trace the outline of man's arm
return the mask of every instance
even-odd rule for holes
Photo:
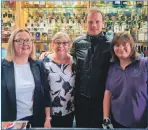
[[[76,50],[76,43],[75,41],[72,45],[72,48],[70,50],[70,54],[73,58],[73,60],[76,66],[77,61]]]
[[[76,57],[76,43],[75,41],[72,45],[72,48],[70,50],[70,55],[74,57]]]

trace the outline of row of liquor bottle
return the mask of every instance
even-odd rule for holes
[[[82,18],[80,21],[76,19],[77,20],[70,20],[72,19],[66,20],[61,20],[63,21],[53,19],[48,21],[48,18],[47,21],[41,22],[37,22],[27,21],[29,22],[25,24],[25,27],[29,29],[30,31],[36,33],[34,32],[39,32],[45,35],[45,33],[50,34],[54,34],[55,32],[62,31],[66,32],[71,35],[82,35],[87,32],[87,28],[86,21],[85,22]],[[131,34],[136,42],[143,42],[147,41],[147,33],[148,35],[147,28],[147,24],[146,20],[145,22],[140,21],[142,22],[140,23],[144,25],[140,27],[139,29],[137,24],[136,24],[133,26],[125,23],[125,22],[119,23],[118,21],[110,25],[105,24],[104,32],[105,31],[113,30],[111,31],[118,33],[118,32],[122,32],[126,31]],[[35,40],[39,40],[41,39],[37,39]]]
[[[138,29],[137,25],[138,27],[138,25],[135,24],[134,26],[129,25],[124,22],[121,23],[123,24],[121,24],[117,22],[115,22],[115,23],[106,27],[106,31],[112,31],[116,33],[120,32],[124,32],[125,31],[132,35],[133,38],[135,42],[146,42],[148,39],[147,40],[148,36],[147,38],[148,34],[147,27],[147,23],[145,22],[143,22],[143,26]]]
[[[138,46],[137,44],[136,49],[137,47],[137,52],[143,57],[148,57],[148,46],[142,46],[144,45]]]
[[[147,37],[148,34],[147,29],[147,24],[148,16],[147,16],[143,14],[141,15],[137,13],[136,15],[135,12],[130,16],[129,14],[130,14],[129,12],[127,13],[128,15],[123,14],[126,12],[122,12],[122,14],[119,14],[118,17],[116,17],[112,15],[113,16],[109,15],[111,16],[106,16],[106,19],[105,26],[108,31],[109,29],[114,31],[115,32],[121,32],[126,31],[132,35],[136,43],[137,42],[146,42],[148,40]]]
[[[32,30],[36,30],[37,26],[39,29],[40,27],[42,31],[40,32],[52,34],[56,32],[57,31],[66,31],[68,34],[73,35],[81,35],[87,31],[86,22],[86,17],[87,15],[84,10],[76,11],[73,9],[68,10],[62,9],[64,10],[51,10],[53,11],[41,10],[39,11],[35,10],[29,15],[27,23],[26,22],[25,27],[29,28],[33,33],[34,31]],[[105,19],[105,25],[104,30],[106,31],[110,29],[114,32],[120,32],[127,31],[134,34],[131,34],[135,37],[135,41],[140,41],[142,42],[147,41],[147,19],[145,15],[134,14],[130,14],[130,16],[126,15],[124,15],[124,11],[122,14],[118,14],[118,13],[112,15],[106,14]]]
[[[46,1],[48,2],[42,1],[33,1],[35,2],[31,1],[27,2],[23,2],[22,7],[26,8],[31,7],[87,7],[89,5],[89,1],[71,1],[63,0],[59,1],[60,0],[56,1]]]
[[[83,19],[79,20],[75,19],[76,20],[68,19],[61,19],[63,20],[57,19],[49,19],[51,20],[47,19],[41,19],[40,22],[37,22],[32,20],[28,20],[28,21],[25,25],[25,27],[29,29],[32,32],[40,32],[44,34],[46,33],[51,34],[53,34],[59,31],[63,31],[68,33],[70,35],[81,35],[85,33],[86,33],[87,29],[86,27],[86,23]]]
[[[52,11],[44,10],[44,9],[40,11],[36,10],[32,10],[28,15],[28,19],[26,23],[25,22],[25,27],[29,29],[32,33],[34,37],[35,40],[40,41],[48,41],[48,35],[52,35],[58,31],[64,31],[74,37],[86,33],[87,29],[86,22],[86,14],[83,10],[77,11],[79,10],[75,11],[73,9],[69,10],[60,10]],[[114,32],[120,32],[127,31],[132,34],[133,37],[136,42],[143,42],[147,41],[147,20],[146,20],[144,15],[142,16],[133,14],[132,16],[127,16],[116,14],[108,16],[108,14],[106,14],[104,31],[112,30]],[[13,11],[3,11],[2,14],[2,33],[3,35],[3,29],[6,35],[7,34],[11,33],[11,27],[14,26],[15,20]],[[7,38],[3,38],[6,43],[6,39],[9,39]]]
[[[57,23],[55,20],[51,20],[49,23],[44,22],[38,23],[29,21],[25,26],[33,35],[33,39],[37,41],[49,41],[51,36],[57,32],[62,31],[67,32],[71,37],[73,39],[78,36],[81,35],[85,34],[87,31],[86,23],[84,22],[73,21],[69,20],[69,22],[63,22],[63,23],[59,21]],[[145,26],[141,27],[143,28],[138,29],[133,27],[132,29],[125,27],[128,26],[124,23],[120,25],[117,23],[113,25],[108,27],[105,27],[104,31],[109,32],[108,34],[110,34],[110,32],[115,33],[126,31],[132,35],[136,43],[137,42],[145,42],[148,40],[147,34],[148,36],[147,27]],[[2,42],[7,42],[8,38],[11,33],[11,28],[3,26],[2,27]]]
[[[87,0],[83,1],[74,1],[62,0],[58,1],[60,0],[57,0],[53,1],[22,1],[22,7],[26,8],[35,7],[50,7],[48,8],[55,7],[71,6],[80,7],[88,7],[90,2],[94,7],[94,5],[97,6],[112,5],[115,7],[123,7],[128,6],[135,5],[139,7],[142,7],[144,5],[144,1],[132,1],[134,2],[128,1],[102,1],[104,0],[96,1]],[[3,1],[2,3],[2,7],[15,7],[15,1],[11,0],[12,1]]]
[[[89,5],[89,1],[70,1],[64,0],[58,1],[60,0],[56,0],[54,1],[22,1],[21,4],[22,2],[22,7],[25,8],[40,7],[45,7],[43,8],[47,7],[51,8],[52,7],[63,7],[64,4],[64,7],[74,6],[77,7],[87,7]],[[10,0],[12,1],[3,1],[2,3],[2,7],[5,8],[11,7],[11,8],[16,6],[16,1]]]
[[[142,15],[144,16],[127,16],[129,17],[122,15],[118,16],[115,16],[117,17],[113,16],[108,17],[110,16],[106,16],[106,21],[105,19],[106,23],[106,26],[110,26],[115,24],[118,23],[120,25],[124,24],[122,23],[126,24],[126,28],[130,28],[135,27],[138,29],[142,28],[144,24],[144,27],[147,22],[148,18],[148,16]]]
[[[32,11],[31,14],[28,15],[28,19],[34,19],[32,20],[40,22],[41,19],[49,19],[50,22],[53,18],[55,21],[60,20],[62,23],[64,19],[67,23],[70,19],[71,21],[78,20],[80,22],[86,22],[86,20],[87,14],[85,13],[86,9],[84,10],[77,10],[77,12],[74,8],[72,9],[66,10],[62,9],[54,10],[43,10],[41,9],[40,11],[36,10]],[[127,15],[126,13],[122,12],[122,15],[118,13],[106,13],[105,16],[105,22],[107,25],[107,26],[111,25],[116,22],[119,22],[117,23],[122,24],[123,22],[130,26],[134,26],[136,24],[138,27],[139,29],[143,24],[141,23],[148,20],[148,16],[144,14],[131,14],[129,11]]]

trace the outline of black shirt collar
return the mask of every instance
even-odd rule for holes
[[[101,37],[102,36],[104,36],[104,33],[102,31],[101,33],[97,34],[99,35],[93,36],[88,33],[86,34],[88,35],[86,35],[88,39],[92,40],[93,39],[97,39]]]

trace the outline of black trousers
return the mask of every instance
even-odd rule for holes
[[[112,115],[111,117],[111,121],[113,125],[114,128],[130,128],[132,127],[127,127],[122,125],[116,121],[113,117]],[[147,119],[143,121],[146,121],[142,123],[144,124],[136,124],[138,125],[132,128],[146,128],[147,126],[147,122],[146,124],[147,120]]]
[[[28,121],[26,128],[36,127],[34,126],[33,117],[33,116],[29,116],[25,117],[19,120],[22,121]]]
[[[73,125],[74,116],[74,112],[73,112],[69,114],[64,116],[52,116],[51,125],[53,127],[64,127],[62,128],[67,127],[72,127]]]
[[[103,100],[100,104],[98,101],[81,96],[77,96],[75,99],[75,109],[76,123],[76,127],[83,128],[102,128],[103,120]]]
[[[117,122],[112,116],[111,121],[111,122],[114,128],[128,128],[130,127],[126,127]]]

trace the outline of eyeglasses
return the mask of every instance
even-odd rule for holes
[[[33,42],[33,40],[31,39],[15,39],[17,40],[12,40],[19,45],[23,45],[21,44],[25,43],[29,44]]]
[[[66,42],[55,41],[54,43],[58,45],[62,45],[61,44],[65,46],[69,43],[68,41]]]

